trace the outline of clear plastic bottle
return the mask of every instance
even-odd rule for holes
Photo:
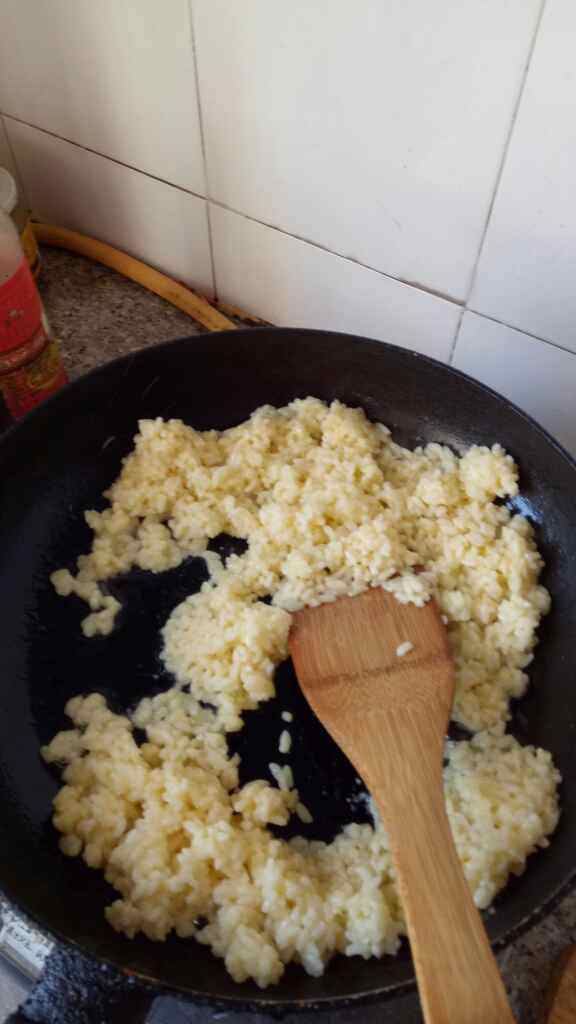
[[[16,229],[10,216],[0,209],[0,390],[3,400],[0,416],[0,430],[9,422],[18,419],[67,382],[57,343],[51,338],[43,307]]]

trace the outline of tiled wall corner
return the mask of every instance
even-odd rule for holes
[[[454,354],[453,365],[487,384],[533,416],[576,456],[576,355],[529,336],[521,332],[473,313],[465,312]],[[521,457],[521,452],[513,454]]]
[[[574,59],[576,32],[576,5],[570,0],[548,0],[527,78],[524,92],[479,266],[478,275],[470,303],[472,309],[576,351],[576,204],[574,198],[576,155],[576,63]]]
[[[455,304],[406,285],[340,257],[221,208],[212,207],[211,213],[218,296],[279,325],[334,329],[388,341],[442,359],[448,359],[461,310]]]
[[[317,0],[313,3],[279,4],[264,0],[194,0],[200,93],[207,150],[209,194],[217,202],[390,275],[461,300],[466,295],[540,11],[542,0],[463,0],[432,5],[425,0],[356,0]]]
[[[38,130],[7,118],[6,123],[9,137],[24,183],[28,199],[36,216],[43,220],[76,230],[103,240],[147,262],[208,295],[213,294],[213,285],[206,208],[206,201]]]
[[[138,4],[104,0],[51,0],[47,4],[36,0],[3,0],[1,11],[0,54],[0,111],[200,195],[206,194],[192,48],[189,0],[138,0]]]

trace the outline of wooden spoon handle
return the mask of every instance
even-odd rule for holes
[[[546,1024],[572,1024],[576,1019],[576,946],[572,946],[564,952],[554,970],[548,994],[546,1009]]]
[[[387,715],[380,731],[380,758],[369,757],[370,764],[380,763],[380,779],[367,778],[387,829],[405,914],[426,1024],[513,1024],[513,1018],[502,981],[480,916],[475,906],[455,849],[445,808],[441,769],[442,759],[441,740],[429,735],[436,727],[427,715],[406,710],[402,723]],[[413,719],[408,726],[406,715]]]

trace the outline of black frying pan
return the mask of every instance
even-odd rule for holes
[[[54,1007],[75,975],[73,1021],[115,1020],[113,1004],[126,1019],[126,1000],[132,1000],[131,1021],[143,1010],[149,985],[217,1006],[277,1012],[353,1006],[397,995],[414,983],[409,951],[383,961],[338,958],[320,980],[292,965],[279,985],[262,993],[254,984],[235,985],[219,962],[202,946],[174,939],[159,945],[140,937],[131,942],[112,931],[101,913],[113,894],[99,874],[60,854],[50,820],[50,803],[59,783],[39,757],[39,747],[64,726],[63,705],[72,694],[102,690],[116,709],[124,709],[169,681],[158,679],[159,628],[172,608],[204,578],[198,559],[160,577],[137,571],[117,580],[117,591],[126,605],[118,629],[110,638],[83,639],[79,625],[82,612],[79,602],[57,598],[48,582],[49,573],[87,549],[90,537],[81,510],[102,505],[100,494],[116,475],[141,417],[178,417],[201,429],[236,425],[263,403],[282,405],[299,396],[337,397],[392,427],[396,441],[409,446],[437,440],[462,452],[468,445],[502,442],[521,465],[522,497],[512,503],[535,523],[547,566],[544,581],[553,594],[553,609],[543,626],[529,694],[514,710],[513,731],[522,742],[533,742],[551,750],[564,777],[561,824],[549,850],[532,857],[526,875],[509,886],[485,921],[492,940],[501,947],[550,908],[576,874],[576,691],[573,662],[576,639],[576,466],[558,444],[530,419],[498,395],[444,365],[396,347],[337,334],[301,330],[261,329],[195,337],[148,349],[98,369],[55,396],[5,437],[0,445],[0,600],[3,630],[0,685],[0,885],[9,901],[64,944],[24,1018],[45,1021],[66,1017]],[[329,838],[352,816],[347,797],[355,792],[354,772],[303,703],[290,664],[277,673],[283,706],[294,710],[295,781],[316,821],[303,832]],[[277,711],[264,704],[235,741],[243,757],[244,778],[253,777],[277,753]],[[73,962],[70,947],[92,959]],[[120,971],[93,967],[98,960]]]

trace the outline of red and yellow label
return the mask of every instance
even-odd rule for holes
[[[24,365],[0,377],[0,385],[8,410],[14,418],[18,419],[67,383],[67,376],[62,364],[58,345],[55,340],[49,340],[40,354]]]
[[[21,264],[13,275],[0,286],[0,354],[26,345],[42,326],[42,307],[40,298],[26,258],[23,257]]]
[[[66,374],[62,365],[58,345],[49,336],[40,298],[25,256],[13,276],[0,286],[0,388],[10,414],[17,419],[29,411],[67,382]]]

